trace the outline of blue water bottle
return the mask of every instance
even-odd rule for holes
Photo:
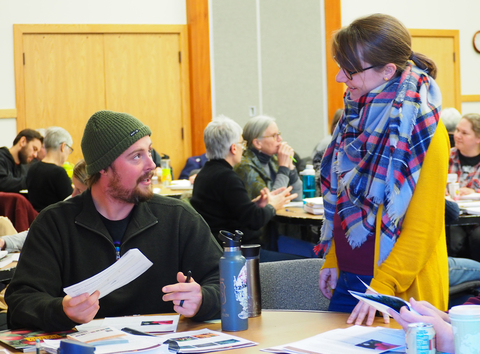
[[[224,244],[224,254],[220,259],[219,265],[220,271],[220,289],[221,311],[221,323],[222,331],[241,331],[248,329],[248,299],[247,286],[246,259],[242,255],[240,251],[242,232],[237,230],[235,234],[223,230],[219,232],[219,238]]]
[[[315,191],[316,193],[315,184],[315,171],[313,167],[313,165],[308,165],[307,163],[305,170],[300,173],[302,175],[303,189],[303,198],[311,198],[315,197]]]

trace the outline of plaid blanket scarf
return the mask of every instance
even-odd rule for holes
[[[321,166],[321,184],[325,210],[325,218],[320,242],[316,247],[317,253],[321,250],[328,252],[333,234],[333,218],[338,204],[339,216],[349,244],[354,248],[363,244],[368,236],[375,235],[376,216],[380,205],[384,205],[381,219],[380,252],[379,265],[383,262],[390,253],[401,231],[403,220],[417,183],[423,161],[438,122],[441,103],[441,93],[436,83],[425,72],[410,63],[398,79],[386,82],[355,102],[349,99],[349,92],[345,96],[345,112],[334,132],[332,140],[325,153]]]

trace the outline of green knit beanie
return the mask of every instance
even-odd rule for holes
[[[147,135],[151,135],[151,131],[149,127],[145,125],[136,118],[126,113],[122,113],[104,110],[105,111],[99,111],[92,115],[86,125],[81,143],[81,147],[86,164],[87,174],[91,176],[100,171],[110,166],[113,161],[137,141]]]

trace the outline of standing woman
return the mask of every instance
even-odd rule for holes
[[[448,270],[444,218],[444,196],[448,165],[448,135],[438,116],[441,106],[441,93],[435,81],[436,65],[421,53],[412,52],[410,34],[403,24],[389,15],[375,14],[357,20],[334,35],[332,52],[339,67],[336,81],[348,86],[344,96],[345,111],[334,132],[321,164],[321,185],[325,208],[325,218],[320,242],[316,249],[326,251],[325,263],[320,273],[319,285],[323,294],[331,300],[329,310],[351,313],[347,323],[361,324],[367,318],[366,324],[371,326],[376,312],[374,308],[355,299],[347,291],[352,290],[370,293],[358,278],[380,293],[397,296],[407,300],[411,297],[428,301],[441,310],[446,310],[448,303]],[[390,318],[384,313],[384,319],[387,324]]]
[[[258,116],[250,119],[243,128],[243,137],[247,143],[247,148],[243,155],[241,162],[235,166],[234,170],[244,182],[250,198],[255,199],[265,187],[272,191],[284,187],[292,186],[292,194],[298,194],[296,200],[302,200],[302,182],[299,178],[297,171],[293,163],[294,150],[287,143],[282,141],[281,133],[276,123],[274,118],[267,116]]]

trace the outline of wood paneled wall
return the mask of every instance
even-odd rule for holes
[[[209,24],[208,5],[208,0],[186,0],[187,12],[187,19],[189,46],[190,62],[190,95],[192,146],[193,155],[199,155],[205,152],[205,148],[203,140],[203,131],[207,124],[211,121],[212,117],[211,83],[210,68]]]

